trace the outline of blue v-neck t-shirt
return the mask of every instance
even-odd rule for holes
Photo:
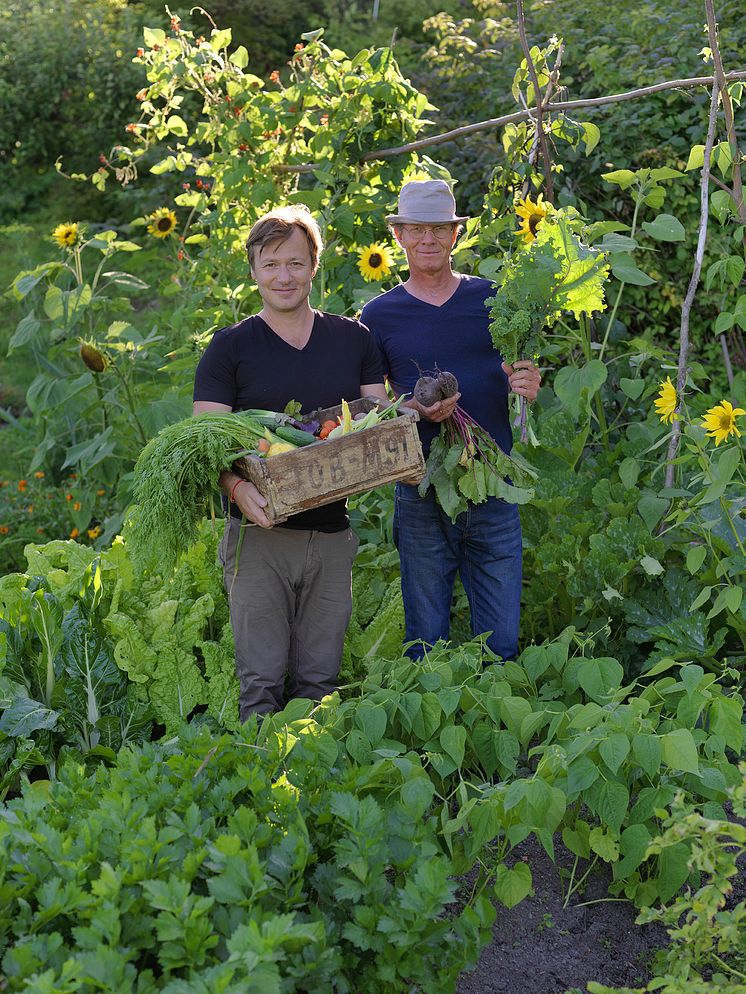
[[[459,285],[454,293],[444,304],[437,306],[416,298],[400,285],[372,300],[363,307],[361,320],[372,332],[382,356],[385,374],[398,393],[411,393],[420,374],[438,369],[452,372],[457,378],[461,395],[459,405],[486,430],[507,453],[513,447],[508,411],[508,379],[501,367],[502,357],[493,347],[489,331],[489,314],[484,301],[494,294],[494,287],[487,279],[461,275]],[[426,454],[441,425],[422,420],[418,426]]]

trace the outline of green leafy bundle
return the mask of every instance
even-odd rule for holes
[[[578,233],[579,219],[574,211],[562,209],[553,211],[538,226],[535,239],[527,246],[514,252],[503,265],[496,295],[487,300],[491,318],[490,331],[494,346],[508,363],[542,354],[542,331],[566,310],[577,316],[605,309],[604,284],[609,273],[604,253],[583,244]]]
[[[228,469],[241,452],[252,447],[265,430],[254,417],[238,414],[204,414],[183,420],[165,428],[145,446],[135,466],[134,496],[136,507],[133,514],[129,548],[135,566],[142,571],[149,563],[157,563],[159,572],[164,575],[172,569],[180,552],[189,547],[197,538],[199,524],[210,505],[221,472]]]
[[[504,452],[488,432],[471,419],[459,425],[450,417],[442,425],[440,434],[433,440],[426,465],[426,475],[418,487],[423,497],[430,486],[434,487],[438,503],[454,522],[459,514],[467,510],[468,505],[482,503],[489,497],[498,497],[510,503],[525,504],[533,498],[532,484],[537,474],[524,460]]]

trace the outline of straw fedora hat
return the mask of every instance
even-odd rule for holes
[[[412,181],[404,184],[399,195],[398,206],[398,213],[386,216],[386,221],[390,224],[417,223],[431,224],[463,222],[469,217],[455,215],[456,203],[449,185],[443,180]]]

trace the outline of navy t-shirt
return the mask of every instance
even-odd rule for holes
[[[489,331],[489,314],[484,300],[494,294],[494,287],[487,279],[461,275],[459,285],[453,295],[441,306],[433,305],[412,296],[401,284],[366,304],[360,319],[372,331],[384,360],[384,371],[393,387],[400,393],[411,393],[421,372],[438,369],[452,372],[457,378],[461,395],[459,405],[487,431],[507,453],[513,447],[508,411],[509,380],[501,367],[502,357],[493,347]],[[425,454],[440,430],[439,424],[423,420],[417,423]]]
[[[234,412],[256,408],[281,412],[290,401],[299,401],[303,412],[334,406],[359,397],[360,386],[383,382],[381,360],[372,335],[358,321],[316,311],[311,334],[303,349],[297,349],[283,340],[258,316],[252,316],[235,325],[216,331],[197,367],[193,396],[195,401],[206,401],[228,405]],[[330,532],[340,531],[348,527],[346,501],[342,500],[292,516],[282,526]],[[240,518],[240,512],[231,505],[231,512]]]

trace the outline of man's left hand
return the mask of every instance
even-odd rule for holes
[[[502,368],[508,377],[511,391],[526,398],[530,402],[535,401],[541,382],[541,373],[531,360],[519,360],[512,365],[502,362]]]

